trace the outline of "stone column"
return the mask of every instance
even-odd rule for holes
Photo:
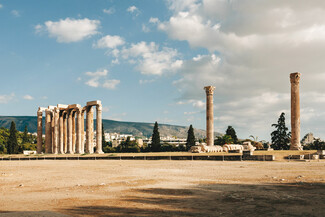
[[[87,106],[86,113],[86,148],[85,152],[88,153],[93,153],[93,132],[92,134],[93,128],[92,124],[93,122],[93,108],[91,106]]]
[[[102,150],[102,105],[100,104],[99,103],[96,107],[96,153],[99,154],[103,154],[104,152]]]
[[[68,116],[68,120],[67,135],[67,152],[68,154],[72,154],[74,153],[72,147],[73,149],[72,138],[72,111],[68,111],[67,118]]]
[[[52,129],[51,125],[52,123],[51,118],[52,120],[52,112],[48,109],[46,109],[45,112],[45,153],[52,153]]]
[[[82,108],[81,113],[81,150],[80,154],[83,154],[85,151],[85,137],[84,122],[84,111]]]
[[[63,116],[64,116],[63,112],[60,112],[59,115],[59,151],[58,149],[59,154],[64,154],[64,120]]]
[[[77,109],[76,114],[77,117],[76,122],[76,153],[80,154],[82,153],[81,148],[81,134],[82,136],[81,129],[81,109]]]
[[[59,118],[59,112],[58,108],[55,108],[53,112],[53,143],[52,141],[53,145],[53,150],[52,148],[53,152],[51,153],[55,154],[58,154],[59,134],[58,136]]]
[[[206,127],[207,141],[207,145],[209,146],[213,146],[214,144],[214,124],[213,105],[213,92],[215,89],[215,87],[211,86],[206,86],[204,88],[206,92]]]
[[[301,150],[303,149],[300,143],[300,104],[299,87],[299,83],[301,74],[297,72],[295,73],[291,73],[290,75],[291,89],[291,141],[290,150]]]
[[[63,116],[63,133],[64,135],[63,140],[64,144],[63,149],[64,153],[67,153],[68,136],[68,125],[67,127],[68,116],[66,111],[64,111]]]
[[[74,153],[76,150],[76,112],[75,110],[71,112],[72,114],[72,149]]]
[[[39,108],[37,114],[37,154],[41,154],[42,152],[42,145],[43,141],[42,136],[42,117],[43,113],[41,109],[42,108]]]

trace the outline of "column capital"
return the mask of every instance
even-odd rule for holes
[[[299,84],[300,79],[301,75],[301,73],[297,72],[293,73],[291,73],[290,76],[290,82],[295,84]]]
[[[212,95],[215,89],[215,87],[213,86],[207,86],[203,88],[205,89],[203,90],[205,90],[207,95]]]
[[[103,105],[100,104],[96,105],[97,112],[98,111],[102,111],[102,106]]]

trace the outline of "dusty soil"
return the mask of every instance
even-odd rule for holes
[[[46,161],[0,161],[0,216],[62,216],[66,215],[75,216],[325,216],[325,161],[299,162],[235,162],[203,161],[110,161],[103,160],[91,161]]]

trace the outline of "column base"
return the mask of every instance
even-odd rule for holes
[[[102,151],[96,151],[95,154],[104,154],[104,152]]]
[[[297,150],[302,151],[303,149],[303,147],[302,146],[294,145],[295,146],[291,145],[290,148],[290,150]]]
[[[65,154],[74,154],[74,152],[73,151],[69,151]]]

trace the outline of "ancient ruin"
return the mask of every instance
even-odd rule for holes
[[[290,150],[301,150],[303,149],[300,143],[300,104],[299,87],[299,83],[301,75],[301,74],[297,72],[295,73],[291,73],[290,75],[291,89],[291,141]]]
[[[48,108],[40,107],[37,112],[37,152],[38,154],[42,153],[42,134],[43,130],[42,121],[43,114],[45,111],[45,153],[58,154],[73,154],[94,153],[94,149],[96,146],[96,154],[103,154],[102,147],[102,106],[101,101],[98,100],[87,102],[86,106],[82,107],[78,104],[66,105],[59,104],[56,106],[48,106]],[[96,145],[93,144],[94,132],[94,114],[93,107],[96,106]],[[86,134],[85,136],[84,123],[84,114],[86,111]]]
[[[213,92],[215,89],[215,87],[211,86],[206,86],[204,88],[206,92],[206,127],[207,141],[207,145],[209,146],[213,146],[214,144],[214,124],[213,105]]]

